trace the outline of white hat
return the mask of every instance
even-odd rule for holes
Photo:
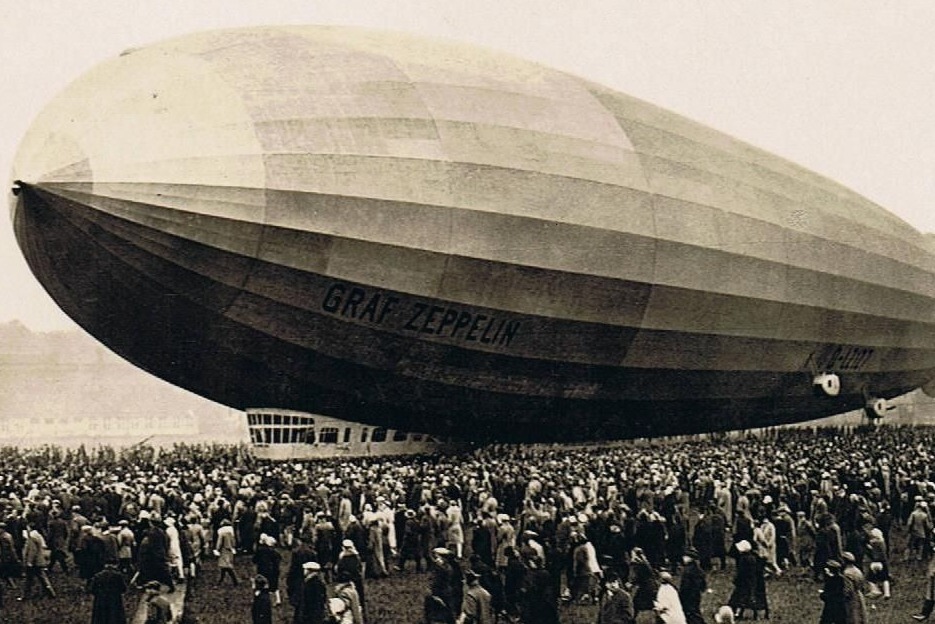
[[[736,548],[738,552],[743,553],[749,552],[753,548],[750,542],[746,540],[742,540],[736,544]]]
[[[343,599],[335,597],[328,600],[328,605],[330,612],[334,615],[338,615],[343,613],[347,610],[347,605]]]
[[[342,547],[345,549],[351,549],[355,548],[355,546],[352,540],[348,539],[344,539],[342,542]]]
[[[302,565],[303,570],[317,571],[321,570],[321,566],[318,562],[312,561],[306,562]]]
[[[716,624],[732,624],[734,621],[734,615],[732,610],[730,606],[724,605],[718,609],[714,617]]]

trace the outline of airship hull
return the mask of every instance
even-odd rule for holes
[[[88,87],[79,82],[38,122],[22,149],[23,188],[14,211],[17,238],[34,272],[63,310],[111,349],[146,370],[213,400],[239,408],[274,405],[380,425],[484,439],[579,439],[689,433],[806,420],[864,406],[868,398],[900,395],[935,378],[933,258],[923,236],[873,204],[814,174],[640,101],[552,70],[472,49],[368,32],[308,28],[229,31],[182,39],[122,57],[86,82],[115,103],[84,110]],[[818,372],[835,372],[844,381],[839,397],[816,394],[811,381]],[[136,137],[124,133],[144,123],[157,125]]]

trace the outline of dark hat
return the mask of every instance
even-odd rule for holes
[[[698,559],[701,557],[700,556],[697,550],[693,548],[687,548],[684,552],[684,556],[689,557],[693,559]]]
[[[146,583],[142,588],[147,591],[153,590],[151,591],[161,591],[161,584],[157,581],[153,580]]]
[[[482,577],[473,570],[469,568],[464,574],[465,581],[468,583],[476,582]]]
[[[840,571],[842,566],[838,561],[834,560],[828,560],[825,565],[826,569],[830,570],[834,572]]]
[[[257,574],[254,580],[254,584],[256,588],[268,588],[269,584],[268,580],[262,575]]]

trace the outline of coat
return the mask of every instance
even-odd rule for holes
[[[598,620],[598,624],[632,624],[635,620],[635,615],[632,597],[627,591],[621,588],[609,589],[602,597],[602,601],[599,612]]]
[[[319,574],[305,580],[303,585],[300,602],[296,608],[294,618],[294,624],[322,624],[326,621],[327,605],[327,589]]]
[[[127,585],[123,576],[120,572],[111,566],[107,566],[91,579],[89,590],[93,597],[91,624],[126,624],[126,615],[123,600],[123,596],[127,589]]]
[[[694,561],[684,568],[681,578],[679,590],[679,595],[686,617],[690,624],[694,622],[703,622],[704,620],[701,614],[701,602],[703,594],[707,588],[707,584],[704,572]]]
[[[728,603],[734,610],[745,609],[757,610],[761,608],[757,599],[757,579],[758,569],[756,557],[752,552],[739,553],[736,559],[737,565],[734,580],[734,588]]]
[[[272,607],[269,590],[265,589],[255,591],[251,610],[252,624],[272,624]]]
[[[865,581],[864,576],[860,569],[855,566],[851,565],[844,569],[843,574],[845,581],[844,591],[846,620],[847,624],[867,624],[867,609],[864,596]]]
[[[468,585],[468,587],[464,593],[461,611],[464,616],[463,620],[464,624],[494,624],[495,620],[492,605],[491,594],[479,584]]]
[[[232,526],[226,526],[220,528],[217,533],[216,549],[219,553],[218,566],[220,568],[234,569],[234,556],[236,549],[234,531]]]
[[[838,573],[830,577],[826,575],[821,597],[824,604],[819,620],[819,624],[846,624],[847,622],[845,599],[845,580],[843,576]]]

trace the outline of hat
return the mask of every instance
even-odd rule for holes
[[[743,553],[749,552],[753,548],[750,542],[746,540],[741,540],[743,541],[738,542],[735,546],[738,552]]]
[[[265,588],[269,586],[268,580],[262,575],[258,574],[254,579],[254,586],[258,588]]]
[[[841,571],[841,565],[838,561],[834,560],[828,560],[825,565],[826,569],[833,571]]]
[[[715,614],[714,619],[716,624],[733,624],[734,620],[734,616],[731,606],[724,605],[718,609],[718,610]]]
[[[855,555],[848,551],[844,551],[841,555],[842,561],[847,563],[856,564],[856,559]]]
[[[699,559],[700,555],[696,549],[692,548],[688,548],[683,552],[684,556],[689,557],[695,559]]]
[[[659,573],[659,580],[663,582],[672,583],[673,578],[670,572],[664,570]]]
[[[265,545],[271,547],[276,546],[276,539],[269,535],[265,534],[261,534],[260,538],[260,542]]]
[[[498,514],[496,518],[498,523],[502,523],[507,522],[510,520],[510,516],[507,514],[500,513],[502,514]]]
[[[440,547],[433,549],[432,553],[441,556],[447,556],[451,554],[451,551],[448,549],[443,547]]]
[[[164,523],[169,526],[174,526],[175,524],[175,519],[171,517],[167,517],[166,519],[165,517]]]
[[[347,608],[347,605],[343,599],[335,597],[328,600],[328,607],[332,614],[337,615],[345,612]]]
[[[416,516],[416,512],[414,510],[410,509],[406,509],[404,513],[405,517],[409,518],[413,518]]]
[[[321,571],[321,565],[317,562],[313,561],[309,561],[302,564],[302,569],[308,571]]]
[[[161,591],[161,584],[157,581],[153,580],[146,583],[143,587],[144,590],[148,591],[152,590],[157,592]]]
[[[619,533],[621,532],[621,528],[620,526],[616,524],[612,524],[611,526],[610,524],[609,531],[612,533]]]
[[[481,578],[479,574],[472,569],[467,569],[464,574],[465,581],[469,583],[477,581]]]

